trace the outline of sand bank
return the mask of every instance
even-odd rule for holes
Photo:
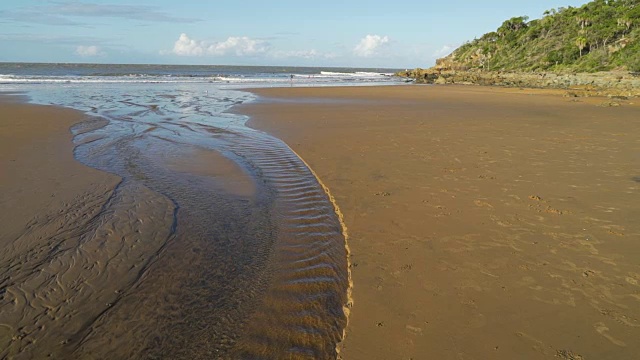
[[[453,86],[406,86],[395,87],[255,89],[264,101],[239,109],[252,117],[250,125],[282,138],[310,165],[333,193],[349,227],[354,304],[341,354],[344,359],[577,359],[634,358],[640,351],[640,170],[640,107],[627,101],[613,108],[607,98],[567,98],[543,91]]]

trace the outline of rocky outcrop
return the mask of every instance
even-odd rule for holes
[[[415,83],[438,84],[458,84],[534,88],[568,89],[577,96],[616,96],[635,97],[640,96],[640,73],[622,72],[579,73],[567,74],[545,73],[503,72],[488,72],[482,71],[453,69],[442,60],[435,67],[428,69],[418,69],[401,72],[396,75],[414,79]]]

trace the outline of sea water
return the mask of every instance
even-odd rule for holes
[[[72,234],[58,233],[49,240],[60,245],[32,265],[8,269],[4,275],[21,281],[4,280],[0,285],[7,294],[30,291],[34,300],[18,305],[8,296],[0,303],[0,315],[12,305],[14,328],[32,330],[0,355],[19,354],[28,357],[159,358],[314,358],[334,358],[347,321],[349,277],[344,233],[333,203],[306,164],[279,139],[245,126],[246,117],[229,112],[232,106],[256,100],[241,87],[287,86],[372,85],[401,83],[386,69],[332,69],[310,68],[146,65],[0,64],[0,91],[26,94],[32,103],[66,106],[87,113],[87,120],[73,127],[76,159],[88,166],[118,175],[122,180],[94,218],[77,225]],[[42,274],[53,274],[50,281],[42,281]],[[48,317],[51,308],[56,309],[57,318]],[[248,184],[238,191],[236,184]],[[228,160],[236,170],[228,170]]]

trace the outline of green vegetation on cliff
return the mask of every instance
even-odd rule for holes
[[[546,11],[543,18],[529,21],[527,16],[514,17],[504,22],[496,31],[485,34],[480,38],[464,44],[447,57],[437,61],[436,69],[469,69],[517,71],[566,71],[589,72],[623,69],[640,72],[640,0],[594,0],[578,8],[568,7]]]

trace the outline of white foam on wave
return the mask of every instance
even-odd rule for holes
[[[284,78],[284,77],[279,78],[271,77],[216,77],[212,79],[216,82],[237,83],[277,83],[289,80],[289,77]]]
[[[189,76],[172,74],[162,75],[136,74],[108,75],[28,75],[0,74],[0,85],[63,84],[197,84],[262,85],[283,85],[293,83],[304,86],[324,86],[332,84],[341,85],[351,84],[355,85],[359,84],[386,83],[394,81],[393,74],[361,71],[346,72],[322,71],[318,73],[259,73],[247,75],[237,75]]]
[[[203,78],[195,78],[159,76],[126,75],[120,76],[26,76],[4,75],[0,75],[0,83],[8,84],[53,84],[57,83],[61,84],[70,83],[101,83],[105,84],[114,83],[174,83],[178,82],[187,83],[202,83],[211,82],[211,79]]]
[[[321,71],[320,75],[328,77],[339,77],[337,78],[343,77],[366,78],[382,78],[394,75],[389,73],[365,72],[339,72]]]

